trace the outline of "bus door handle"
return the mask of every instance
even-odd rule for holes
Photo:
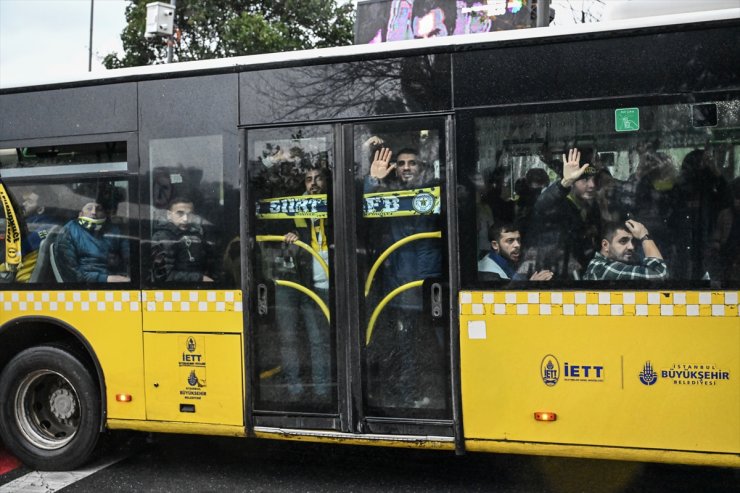
[[[441,284],[436,282],[431,284],[431,312],[432,318],[438,319],[443,317],[443,303],[442,288]]]
[[[268,311],[268,290],[266,285],[262,283],[257,285],[257,311],[258,315],[263,316],[267,315]]]

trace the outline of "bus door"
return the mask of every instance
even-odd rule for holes
[[[444,118],[375,122],[354,125],[351,131],[354,153],[354,210],[355,248],[351,261],[356,272],[356,287],[341,292],[357,292],[358,369],[360,373],[362,404],[358,421],[362,431],[370,433],[450,435],[451,404],[448,264],[445,201],[446,135]]]
[[[252,423],[258,427],[326,429],[352,433],[451,436],[449,292],[446,240],[445,182],[446,140],[444,118],[329,126],[322,125],[248,130],[247,134],[248,202],[249,314]]]
[[[248,218],[247,222],[249,270],[249,312],[248,328],[251,342],[251,400],[252,420],[255,426],[276,426],[292,428],[339,429],[337,380],[336,333],[332,301],[335,291],[333,222],[332,213],[332,177],[334,165],[334,129],[330,125],[251,130],[247,132]]]

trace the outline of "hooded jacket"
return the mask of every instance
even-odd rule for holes
[[[125,270],[130,263],[130,250],[129,241],[123,237],[119,228],[107,220],[99,231],[93,232],[86,229],[75,219],[67,223],[54,246],[56,255],[56,263],[65,282],[105,283],[109,275],[128,275]]]

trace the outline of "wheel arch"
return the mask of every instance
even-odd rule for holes
[[[100,424],[100,431],[104,431],[107,418],[106,387],[104,374],[98,358],[89,342],[77,329],[62,321],[54,318],[41,316],[27,316],[16,318],[5,323],[0,328],[0,374],[12,357],[19,352],[32,347],[48,344],[59,344],[72,350],[73,355],[80,358],[81,362],[97,381],[100,394],[101,417]]]

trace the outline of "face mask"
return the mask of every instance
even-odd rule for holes
[[[78,222],[81,226],[89,231],[95,232],[99,231],[102,227],[106,220],[105,218],[101,219],[94,219],[86,217],[79,217]]]

